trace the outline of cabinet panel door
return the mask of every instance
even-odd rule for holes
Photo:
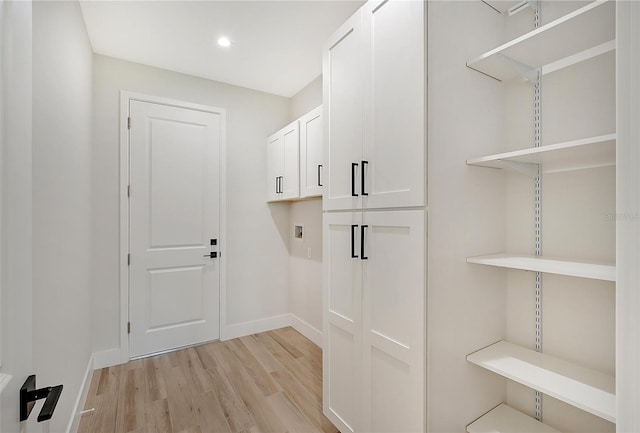
[[[363,275],[363,386],[362,390],[363,432],[412,432],[425,431],[425,352],[426,348],[425,243],[425,228],[424,211],[404,211],[365,212],[364,217],[364,248],[362,252],[367,259],[362,261]]]
[[[268,138],[267,143],[267,193],[268,201],[278,200],[281,196],[280,192],[280,177],[283,173],[284,156],[283,137],[280,131]]]
[[[348,209],[356,209],[362,207],[359,194],[362,153],[362,79],[361,32],[362,10],[358,10],[328,41],[323,52],[323,63],[324,139],[325,187],[322,206],[325,210]],[[353,197],[352,192],[359,195]]]
[[[301,197],[321,196],[323,191],[322,185],[323,173],[322,135],[323,131],[322,111],[322,107],[319,107],[300,119],[300,192]]]
[[[298,121],[295,121],[282,130],[282,136],[284,152],[283,167],[280,198],[283,199],[299,198],[299,132]]]
[[[365,166],[365,191],[368,195],[363,198],[363,208],[376,208],[420,206],[425,205],[425,132],[426,126],[425,91],[425,39],[424,35],[425,1],[370,1],[364,6],[363,29],[364,61],[364,136],[363,159],[369,162]]]
[[[324,413],[342,433],[359,431],[361,387],[361,332],[362,328],[361,315],[361,299],[362,267],[359,256],[359,230],[361,223],[361,213],[339,213],[335,214],[324,214],[323,219],[323,407]]]

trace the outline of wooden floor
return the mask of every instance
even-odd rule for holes
[[[322,350],[291,327],[223,342],[216,342],[167,354],[129,362],[123,365],[97,370],[93,374],[85,409],[96,408],[93,412],[84,413],[78,433],[126,433],[130,432],[187,433],[278,433],[337,432],[336,428],[322,415]]]

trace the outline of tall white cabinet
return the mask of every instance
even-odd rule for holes
[[[343,432],[413,432],[425,430],[426,272],[425,153],[425,3],[389,0],[368,2],[326,42],[323,59],[324,95],[324,149],[323,288],[323,356],[324,414]]]

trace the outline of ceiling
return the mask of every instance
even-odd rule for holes
[[[321,74],[322,46],[329,36],[365,2],[352,0],[332,1],[237,1],[82,1],[81,6],[90,40],[95,53],[122,59],[288,97],[292,96]],[[232,44],[227,48],[219,47],[216,42],[220,36],[227,36]]]

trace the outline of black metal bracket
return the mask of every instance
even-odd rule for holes
[[[20,421],[27,420],[37,400],[46,399],[42,409],[39,414],[37,420],[39,422],[45,421],[51,419],[63,389],[63,385],[36,389],[36,375],[30,375],[26,380],[20,389]]]

